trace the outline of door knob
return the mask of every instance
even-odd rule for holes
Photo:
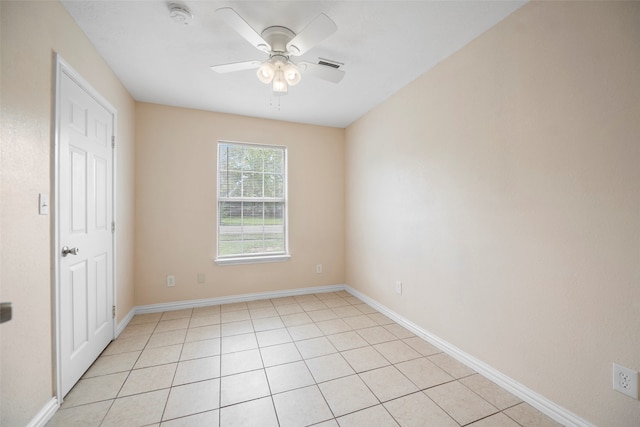
[[[70,254],[75,255],[77,255],[79,252],[79,248],[70,248],[66,246],[65,245],[62,249],[62,256],[65,257]]]

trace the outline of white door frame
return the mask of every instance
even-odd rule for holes
[[[60,278],[60,226],[59,222],[60,214],[59,198],[60,192],[60,162],[59,155],[60,143],[59,139],[61,114],[60,107],[61,85],[63,75],[67,76],[74,81],[111,114],[114,140],[116,135],[117,115],[117,110],[58,54],[54,52],[54,80],[55,84],[53,102],[53,145],[52,150],[53,166],[53,185],[51,202],[53,206],[52,223],[53,227],[52,252],[54,294],[53,321],[55,335],[53,352],[54,358],[54,377],[55,393],[58,405],[62,404],[63,398],[59,393],[62,389],[61,360],[61,318],[60,307],[61,301]],[[116,212],[116,160],[115,147],[112,151],[112,217],[115,224]],[[116,234],[112,232],[112,252],[113,256],[112,269],[112,279],[113,303],[115,308],[116,302]],[[114,317],[113,326],[113,339],[116,335],[117,322]]]

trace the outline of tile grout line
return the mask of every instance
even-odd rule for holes
[[[269,391],[269,397],[278,425],[279,426],[281,425],[278,414],[276,408],[270,381],[267,373],[263,355],[257,338],[257,334],[255,326],[253,319],[251,321],[254,332],[256,335],[256,342],[258,346],[258,351],[260,355],[264,373]],[[222,419],[219,420],[219,425],[222,426]],[[220,410],[221,415],[222,410]]]

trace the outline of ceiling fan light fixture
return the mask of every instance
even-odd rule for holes
[[[260,81],[265,84],[271,83],[274,78],[276,68],[271,61],[267,61],[262,64],[259,68],[257,72],[257,76]]]
[[[272,57],[271,59],[263,63],[259,68],[257,72],[257,76],[260,81],[265,84],[272,84],[272,90],[275,95],[284,95],[288,93],[288,87],[293,86],[299,83],[301,79],[301,75],[296,65],[292,63],[285,57]]]

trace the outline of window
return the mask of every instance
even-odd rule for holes
[[[218,142],[218,233],[217,262],[222,264],[226,263],[279,260],[288,258],[287,236],[286,173],[286,147],[240,143]]]

